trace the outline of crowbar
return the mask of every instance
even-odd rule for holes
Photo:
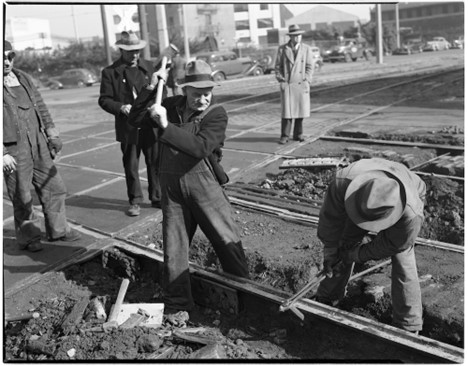
[[[327,277],[325,269],[321,270],[313,279],[294,295],[282,302],[279,308],[280,311],[283,312],[287,310],[290,310],[297,316],[302,320],[304,320],[304,315],[296,308],[295,303],[306,295],[310,291],[315,288]],[[334,269],[341,265],[343,261],[339,260],[331,267]]]

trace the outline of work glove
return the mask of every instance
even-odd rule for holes
[[[334,270],[335,263],[336,265],[339,260],[339,253],[338,248],[329,248],[325,247],[323,251],[323,271],[325,275],[329,278],[336,276],[338,277],[340,274],[337,267]]]
[[[60,138],[58,137],[49,137],[48,147],[51,155],[52,159],[54,159],[58,153],[62,150],[63,144]]]

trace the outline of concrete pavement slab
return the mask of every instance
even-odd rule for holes
[[[61,123],[60,126],[61,136],[65,138],[70,136],[77,137],[82,137],[93,136],[98,133],[114,131],[114,121],[108,120],[110,121],[96,123],[90,126],[82,126],[78,129],[72,128],[74,126],[70,126],[70,123]]]
[[[79,196],[72,197],[67,200],[67,217],[87,227],[91,227],[109,233],[115,233],[124,228],[157,212],[159,209],[151,207],[147,197],[147,184],[142,181],[142,187],[145,197],[145,201],[141,205],[141,212],[140,216],[132,217],[125,215],[129,205],[126,193],[126,186],[124,178],[118,178],[113,183]]]
[[[253,164],[258,163],[265,159],[267,155],[256,152],[236,151],[225,149],[223,153],[222,165],[226,173],[230,176],[237,173]]]
[[[68,243],[59,241],[55,242],[42,241],[44,249],[42,251],[33,253],[26,250],[20,250],[17,245],[12,224],[3,228],[3,256],[4,260],[3,265],[3,281],[5,290],[11,288],[13,285],[30,276],[44,271],[50,266],[66,258],[75,256],[79,253],[84,252],[86,247],[94,242],[96,238],[82,234],[82,239],[76,242]]]
[[[120,144],[116,143],[104,148],[87,152],[85,151],[78,155],[70,155],[70,157],[65,156],[59,161],[62,163],[78,166],[87,167],[120,173],[123,173],[122,158],[122,154],[120,148]],[[140,160],[140,169],[144,163],[143,155]]]

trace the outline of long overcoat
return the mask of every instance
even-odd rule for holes
[[[282,108],[281,117],[287,119],[304,118],[310,116],[310,85],[312,80],[314,65],[311,48],[307,45],[300,43],[296,58],[290,43],[282,45],[278,48],[275,69],[276,77],[280,84],[281,104]]]

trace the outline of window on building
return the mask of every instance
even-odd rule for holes
[[[262,19],[257,19],[257,28],[261,29],[262,28],[273,28],[273,20],[270,18],[266,18]]]
[[[267,4],[262,3],[261,5],[260,3],[260,10],[267,10],[269,9],[269,5]]]
[[[442,13],[448,13],[448,6],[447,4],[443,4],[442,7]]]
[[[454,12],[460,12],[460,5],[458,4],[454,4],[453,9]]]
[[[421,8],[417,8],[416,11],[416,15],[417,17],[421,17],[422,15],[422,10]]]
[[[250,29],[249,25],[249,21],[247,20],[240,20],[235,22],[235,29],[238,30],[248,30]]]
[[[251,38],[249,37],[243,37],[239,38],[238,42],[245,43],[249,43],[251,42]]]
[[[234,12],[247,12],[248,10],[248,4],[244,3],[236,3],[238,4],[234,4]]]
[[[428,16],[432,15],[432,7],[427,7],[426,10],[426,15],[430,15]]]

